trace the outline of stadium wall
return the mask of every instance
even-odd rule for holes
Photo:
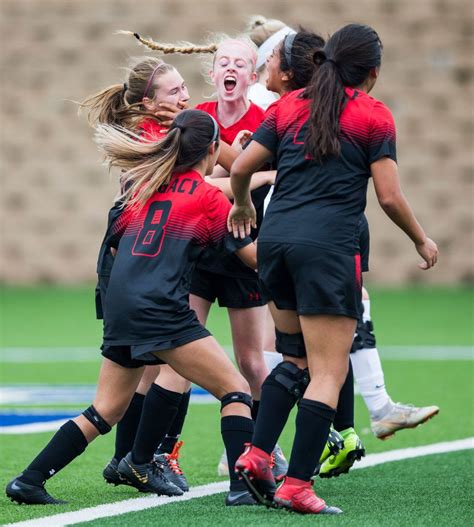
[[[441,248],[440,263],[434,272],[424,273],[416,270],[418,259],[409,240],[391,224],[378,207],[370,185],[368,210],[372,239],[370,282],[389,284],[409,282],[465,283],[473,281],[472,259],[473,135],[473,53],[472,8],[471,0],[323,0],[291,2],[287,0],[222,1],[119,0],[4,0],[0,1],[1,28],[1,234],[0,280],[7,283],[77,283],[94,280],[96,253],[105,229],[106,215],[117,188],[116,180],[109,176],[91,139],[91,132],[84,120],[76,117],[77,108],[72,102],[125,78],[122,68],[129,58],[143,54],[133,39],[113,34],[116,29],[130,29],[169,43],[181,39],[201,43],[211,30],[234,34],[243,28],[248,16],[255,13],[284,20],[295,27],[301,23],[326,35],[347,22],[365,22],[377,29],[385,46],[381,76],[373,95],[389,105],[397,122],[399,166],[404,189],[420,219]],[[193,104],[201,101],[213,91],[203,81],[198,57],[169,57],[169,61],[177,66],[189,85]]]

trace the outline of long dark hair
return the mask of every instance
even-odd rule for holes
[[[292,73],[287,87],[291,90],[295,90],[307,87],[311,80],[314,73],[315,65],[313,59],[314,51],[325,46],[325,39],[314,32],[310,32],[301,27],[296,34],[290,34],[285,37],[280,48],[280,71]]]
[[[103,152],[110,167],[118,167],[126,171],[121,176],[121,183],[124,190],[119,198],[124,205],[131,205],[143,206],[152,195],[158,190],[161,185],[169,183],[172,177],[173,173],[185,171],[195,166],[207,156],[210,145],[215,142],[218,147],[219,137],[219,128],[214,119],[208,113],[198,110],[185,110],[176,116],[168,132],[164,138],[158,141],[147,141],[131,131],[116,125],[100,125],[96,127],[95,141]]]
[[[339,127],[339,120],[346,101],[345,87],[355,87],[361,85],[367,78],[371,69],[381,67],[382,44],[378,35],[374,29],[366,25],[350,24],[341,28],[330,37],[323,49],[315,51],[313,55],[313,60],[316,66],[312,80],[305,93],[307,97],[312,99],[311,109],[310,124],[306,141],[306,153],[319,160],[324,156],[340,154]]]

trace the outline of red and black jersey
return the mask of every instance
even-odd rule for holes
[[[366,204],[366,195],[371,163],[385,156],[396,161],[396,136],[394,123],[391,113],[384,104],[364,93],[353,89],[346,89],[347,102],[340,118],[340,131],[341,155],[328,157],[319,163],[305,154],[305,145],[311,101],[302,97],[303,90],[297,90],[272,105],[268,110],[264,121],[252,138],[270,150],[277,165],[277,174],[273,196],[265,216],[259,235],[259,241],[288,242],[316,245],[323,249],[350,254],[358,253],[360,221]]]
[[[148,118],[141,121],[137,127],[137,133],[144,139],[151,141],[158,141],[164,138],[166,135],[168,128],[161,126],[157,120],[150,118]]]
[[[255,132],[263,120],[265,113],[263,109],[251,102],[247,111],[240,119],[228,127],[226,129],[219,121],[217,111],[218,101],[212,101],[199,104],[194,108],[204,111],[209,114],[215,119],[219,126],[221,139],[228,144],[231,145],[239,132],[243,130],[248,130],[251,132]]]
[[[126,207],[110,226],[106,239],[119,246],[111,270],[104,306],[104,345],[136,345],[173,337],[178,332],[182,333],[195,318],[195,313],[190,309],[188,299],[191,275],[197,259],[207,245],[219,246],[221,250],[233,252],[252,242],[249,238],[242,241],[236,240],[227,232],[226,221],[231,205],[220,190],[206,183],[196,171],[190,171],[180,174],[174,174],[170,183],[161,187],[139,211],[137,207]]]
[[[209,114],[215,119],[219,126],[221,139],[228,144],[232,144],[238,133],[243,130],[254,132],[262,122],[265,114],[263,109],[251,102],[247,111],[239,120],[227,128],[223,127],[218,118],[217,111],[218,101],[214,101],[198,104],[196,108]],[[199,268],[216,274],[238,278],[255,278],[255,273],[247,267],[243,265],[241,261],[233,255],[217,255],[211,248],[203,256],[198,265]],[[252,229],[251,237],[254,239],[257,237],[260,224],[263,217],[263,204],[266,196],[270,189],[270,185],[265,185],[251,192],[252,200],[257,212],[257,229]]]

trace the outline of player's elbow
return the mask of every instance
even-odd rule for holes
[[[251,172],[249,172],[248,168],[247,170],[245,165],[241,160],[237,159],[233,164],[231,169],[231,173],[230,173],[232,178],[240,179],[251,176]]]
[[[378,196],[378,201],[382,209],[388,214],[395,212],[400,208],[403,198],[401,194],[396,192],[393,192]]]

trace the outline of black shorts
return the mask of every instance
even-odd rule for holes
[[[126,368],[137,368],[148,365],[153,365],[166,364],[166,362],[155,356],[154,352],[170,350],[211,335],[209,331],[200,325],[196,328],[186,332],[178,337],[170,338],[166,338],[147,343],[134,345],[109,345],[105,344],[101,347],[103,356]]]
[[[351,256],[325,250],[310,245],[267,242],[260,241],[257,246],[257,256],[260,278],[266,297],[274,302],[278,309],[294,310],[301,315],[315,315],[319,314],[340,315],[358,319],[360,313],[362,280],[361,276],[360,255]]]
[[[237,278],[221,275],[196,268],[193,273],[190,293],[213,303],[217,300],[220,307],[233,308],[251,308],[265,305],[266,303],[257,274],[255,274],[255,278]]]
[[[102,345],[102,356],[125,368],[133,369],[142,367],[148,365],[153,365],[164,364],[164,362],[157,358],[148,361],[132,358],[132,346],[116,346]]]

